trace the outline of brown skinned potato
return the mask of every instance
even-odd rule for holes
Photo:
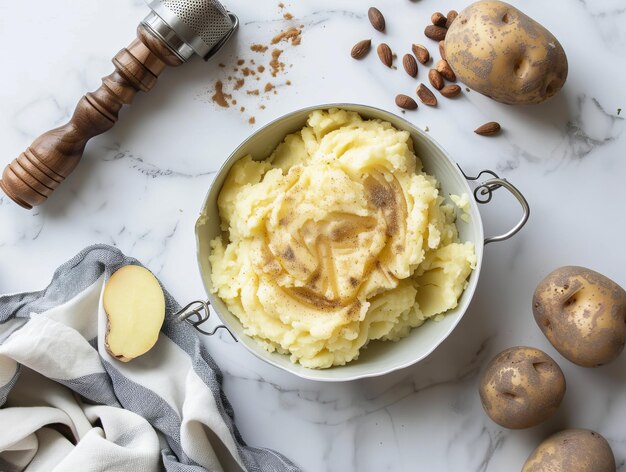
[[[595,271],[581,267],[567,266],[555,270],[539,283],[533,297],[533,313],[537,323],[544,334],[560,354],[575,364],[585,367],[593,367],[605,364],[613,360],[622,352],[626,339],[626,292],[616,283]]]
[[[537,349],[529,347],[513,347],[498,354],[488,365],[480,380],[479,392],[482,404],[488,416],[499,425],[511,429],[527,428],[543,422],[555,413],[564,397],[566,386],[564,375],[556,362],[545,353]]]
[[[568,429],[555,434],[543,441],[533,452],[523,466],[522,472],[616,472],[616,463],[613,453],[606,439],[596,432],[583,429]]]
[[[556,94],[564,85],[568,72],[568,63],[564,50],[556,38],[548,30],[516,8],[504,2],[492,0],[484,0],[472,4],[461,12],[449,28],[445,40],[445,55],[457,78],[473,89],[498,101],[509,104],[520,104],[541,103]]]

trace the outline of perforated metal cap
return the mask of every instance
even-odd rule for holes
[[[169,38],[165,27],[161,22],[166,25],[195,53],[206,59],[211,56],[215,49],[220,47],[237,26],[237,17],[228,12],[221,3],[216,0],[151,0],[149,6],[154,13],[144,20],[145,24],[158,32],[168,43],[175,42],[176,38]],[[176,46],[176,52],[186,55],[185,47]],[[183,57],[186,61],[189,57]]]

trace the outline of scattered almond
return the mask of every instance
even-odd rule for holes
[[[370,7],[368,11],[368,17],[371,24],[377,31],[384,32],[385,28],[385,20],[383,15],[378,9],[374,7]]]
[[[418,73],[418,68],[417,63],[415,57],[409,54],[405,54],[402,61],[405,71],[412,77],[416,77]]]
[[[440,91],[440,92],[444,97],[449,98],[453,98],[457,96],[461,93],[461,87],[455,84],[450,84],[452,85],[447,85],[443,87]]]
[[[448,63],[445,59],[441,59],[436,64],[435,68],[446,80],[454,82],[456,81],[456,76],[454,72]]]
[[[454,10],[450,10],[447,15],[447,17],[445,25],[446,28],[450,28],[450,27],[455,19],[457,18],[458,14],[458,12]]]
[[[422,82],[418,87],[416,91],[417,95],[424,104],[430,106],[437,106],[437,100],[435,96],[429,88],[425,85]]]
[[[420,63],[424,64],[430,60],[430,55],[428,50],[423,45],[419,44],[413,44],[412,47],[412,51],[415,56]]]
[[[436,12],[431,15],[431,20],[433,25],[440,26],[442,27],[446,25],[447,19],[445,15],[442,15],[444,14],[440,12]]]
[[[475,133],[484,136],[492,136],[497,134],[500,132],[501,128],[500,124],[496,122],[489,122],[482,125],[474,130]]]
[[[369,51],[371,47],[371,39],[363,40],[356,43],[351,50],[351,54],[352,58],[356,59],[360,59],[364,57]]]
[[[395,101],[396,105],[401,108],[410,110],[414,110],[418,108],[418,106],[415,100],[407,95],[400,94],[396,96]]]
[[[385,43],[381,43],[377,49],[377,53],[382,63],[387,67],[391,68],[393,60],[393,54],[389,46]]]
[[[438,41],[444,40],[447,32],[447,29],[444,27],[433,25],[429,25],[425,28],[424,33],[428,38]]]
[[[445,86],[443,78],[440,73],[436,70],[434,69],[430,69],[428,75],[429,80],[431,84],[435,89],[440,90]]]
[[[439,42],[439,49],[440,55],[442,59],[446,60],[445,51],[445,40],[444,42],[443,40]]]

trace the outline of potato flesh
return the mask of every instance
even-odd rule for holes
[[[460,80],[473,89],[503,103],[512,104],[543,102],[558,92],[562,87],[567,77],[568,65],[565,53],[559,42],[548,30],[516,8],[504,2],[487,0],[474,3],[461,12],[448,31],[445,42],[445,54],[448,62]]]
[[[107,332],[105,338],[105,347],[110,354],[122,361],[127,362],[149,351],[157,341],[165,314],[165,303],[163,291],[159,283],[149,270],[139,266],[130,265],[122,268],[114,273],[106,284],[103,296],[103,303],[107,318]]]

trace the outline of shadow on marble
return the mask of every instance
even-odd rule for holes
[[[551,99],[544,103],[533,105],[512,105],[507,108],[507,112],[511,115],[526,123],[536,123],[546,127],[555,126],[564,131],[567,123],[573,120],[576,116],[570,105],[577,98],[568,96],[568,90],[565,88]]]

